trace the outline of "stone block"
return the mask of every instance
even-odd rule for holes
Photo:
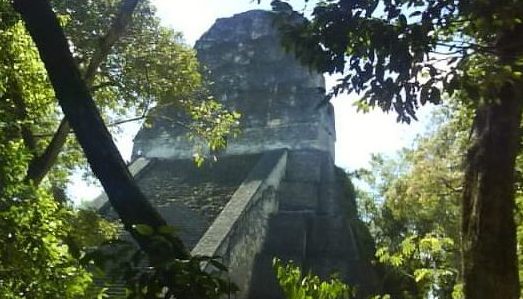
[[[321,170],[324,158],[322,152],[318,151],[292,151],[289,152],[286,177],[286,180],[290,181],[305,182],[320,182],[321,176]]]
[[[272,217],[269,222],[269,227],[264,245],[263,252],[269,255],[281,257],[284,257],[295,260],[300,260],[305,256],[306,250],[306,246],[309,223],[310,213],[292,212],[280,212],[280,213]]]
[[[307,242],[307,255],[312,257],[317,256],[343,256],[349,259],[355,259],[359,257],[357,246],[353,240],[351,231],[348,224],[343,217],[319,216],[312,217],[310,235]]]
[[[338,215],[350,213],[344,208],[343,201],[348,201],[348,198],[345,198],[340,185],[338,182],[323,182],[319,184],[319,196],[320,200],[318,206],[318,213],[328,215]]]
[[[279,204],[280,210],[285,211],[314,210],[316,210],[318,206],[318,201],[319,195],[318,186],[316,183],[308,182],[287,182],[285,181],[281,183],[278,192]]]

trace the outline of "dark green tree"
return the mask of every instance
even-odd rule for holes
[[[237,116],[207,120],[225,111],[222,107],[205,103],[198,105],[191,96],[202,85],[193,53],[177,45],[171,31],[162,29],[147,36],[156,38],[154,45],[158,52],[150,57],[137,57],[130,44],[117,55],[110,55],[110,50],[118,38],[139,1],[124,0],[112,26],[99,44],[91,41],[91,47],[78,48],[81,42],[72,44],[67,40],[62,27],[63,23],[79,21],[69,15],[90,13],[84,7],[66,8],[66,13],[58,18],[47,0],[33,1],[19,0],[12,3],[15,13],[8,1],[0,1],[2,24],[0,37],[8,41],[0,50],[6,50],[12,60],[3,61],[1,76],[7,78],[0,83],[0,94],[7,104],[0,106],[0,115],[4,116],[0,122],[0,130],[10,134],[1,135],[0,161],[10,163],[0,169],[0,198],[8,207],[2,206],[2,211],[8,216],[2,224],[2,229],[13,225],[12,233],[7,234],[7,240],[16,238],[15,246],[8,247],[4,251],[21,248],[13,267],[19,266],[24,257],[31,257],[30,253],[50,250],[52,254],[37,256],[42,268],[28,262],[24,277],[9,280],[20,285],[0,284],[1,289],[25,289],[33,284],[29,272],[33,270],[42,272],[52,283],[45,293],[38,294],[40,288],[35,288],[36,296],[32,291],[28,296],[36,298],[69,297],[80,295],[90,280],[84,268],[79,268],[71,247],[64,243],[68,238],[84,244],[76,231],[60,233],[63,217],[58,212],[59,203],[52,200],[46,189],[37,187],[47,169],[32,178],[29,170],[22,180],[20,173],[31,166],[31,157],[39,157],[34,149],[54,147],[53,142],[62,133],[56,132],[48,144],[42,142],[32,149],[33,136],[26,133],[39,128],[37,116],[51,110],[55,117],[59,115],[52,107],[55,95],[67,120],[59,127],[71,127],[94,173],[101,181],[115,210],[146,256],[151,269],[132,273],[137,280],[135,294],[139,296],[170,298],[213,298],[230,289],[230,285],[217,276],[201,271],[201,262],[209,262],[219,265],[213,258],[190,257],[181,242],[145,198],[134,182],[115,145],[90,92],[101,91],[96,99],[101,108],[114,108],[133,100],[143,100],[142,94],[152,95],[157,103],[165,102],[174,93],[180,107],[195,115],[197,120],[207,125],[224,120],[232,124]],[[140,85],[139,71],[140,63],[146,68],[151,66],[151,81],[146,91]],[[72,286],[74,290],[55,293],[57,284],[68,275],[76,279],[65,286]],[[221,123],[218,131],[202,137],[216,138],[227,130]],[[29,224],[37,224],[38,234],[31,235]],[[103,11],[104,4],[114,4],[114,1],[100,1],[98,11]],[[160,68],[170,63],[180,66],[180,69]],[[100,30],[86,30],[87,34],[99,35]],[[89,64],[85,62],[82,50],[90,56]],[[219,146],[220,142],[211,140],[211,146]],[[188,75],[174,80],[180,72]],[[90,16],[83,20],[97,22]],[[35,283],[47,281],[39,278]],[[80,70],[83,60],[85,69]],[[29,104],[36,106],[28,110]],[[33,86],[28,79],[34,79]],[[99,73],[89,75],[99,69]],[[57,118],[51,118],[49,124]]]
[[[192,129],[202,128],[193,132],[211,145],[222,145],[226,132],[237,120],[221,106],[210,106],[206,96],[202,96],[203,82],[194,51],[181,42],[181,36],[172,30],[161,26],[149,1],[91,1],[84,3],[76,1],[59,0],[52,3],[71,45],[74,59],[78,65],[83,79],[89,87],[94,99],[101,111],[104,119],[112,128],[127,121],[139,121],[151,114],[151,106],[172,105],[190,115],[196,114],[199,119],[186,123],[182,119],[178,122]],[[78,145],[72,136],[69,124],[60,112],[50,84],[35,49],[22,25],[16,35],[4,35],[2,41],[7,47],[1,48],[2,81],[4,79],[6,92],[0,92],[3,97],[13,102],[0,108],[16,117],[21,129],[19,134],[33,155],[28,167],[26,180],[38,186],[48,174],[54,185],[61,185],[73,167],[86,165]],[[19,16],[10,8],[9,1],[2,1],[1,13],[6,27],[19,22]],[[200,113],[195,113],[203,105],[219,117],[219,121]]]
[[[427,103],[440,104],[442,93],[460,93],[465,104],[472,106],[475,112],[464,178],[462,202],[462,234],[464,289],[466,298],[519,298],[519,286],[516,251],[514,176],[515,159],[519,148],[523,79],[523,41],[520,37],[523,30],[523,2],[516,0],[491,1],[457,0],[325,0],[317,3],[310,21],[297,21],[291,7],[283,1],[273,1],[274,10],[278,12],[278,22],[283,34],[284,45],[301,59],[320,71],[332,74],[339,73],[343,76],[331,92],[330,97],[346,91],[361,94],[360,108],[379,107],[385,111],[394,110],[398,115],[398,121],[409,122],[416,118],[415,110]]]
[[[359,191],[358,206],[374,237],[378,248],[377,259],[384,264],[384,284],[385,292],[391,294],[393,298],[428,298],[430,294],[438,298],[462,298],[452,296],[460,293],[461,283],[460,256],[460,229],[459,231],[461,185],[463,177],[462,159],[466,150],[470,124],[470,110],[457,108],[455,104],[452,108],[442,107],[435,112],[431,124],[431,130],[416,140],[412,148],[402,150],[392,157],[386,158],[377,154],[372,157],[369,170],[362,170],[358,172],[360,178],[369,186],[371,191]]]
[[[55,93],[64,113],[73,129],[95,174],[102,183],[112,205],[120,216],[126,229],[129,231],[152,260],[158,262],[162,259],[173,256],[181,258],[187,258],[188,254],[179,240],[171,240],[171,246],[154,246],[154,241],[147,235],[139,233],[133,226],[140,224],[149,226],[156,231],[167,224],[150,204],[135,184],[108,131],[89,92],[87,85],[80,73],[76,63],[71,53],[65,36],[56,16],[48,2],[44,0],[38,1],[19,0],[14,2],[15,9],[20,13],[28,31],[35,43],[48,74]]]

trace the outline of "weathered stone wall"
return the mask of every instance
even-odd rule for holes
[[[330,104],[317,107],[324,97],[325,84],[323,76],[303,66],[290,54],[285,53],[281,46],[278,32],[273,26],[273,14],[266,11],[249,11],[230,18],[220,19],[200,39],[195,46],[200,61],[208,71],[208,79],[213,82],[212,93],[221,102],[231,109],[239,111],[242,115],[241,123],[242,131],[238,138],[230,140],[224,155],[234,154],[259,153],[268,150],[284,148],[293,149],[314,149],[328,152],[334,157],[334,112]],[[147,158],[191,158],[193,145],[184,136],[184,130],[158,119],[153,121],[153,128],[143,128],[136,137],[133,152],[135,156],[139,153]]]
[[[299,64],[295,58],[281,49],[279,35],[273,25],[273,14],[263,11],[250,11],[225,19],[220,19],[196,44],[199,58],[209,72],[209,77],[214,83],[212,93],[225,105],[242,113],[242,133],[239,138],[229,141],[229,146],[219,157],[218,164],[231,158],[249,160],[253,153],[260,153],[263,157],[249,173],[246,168],[241,172],[250,174],[246,177],[232,176],[227,179],[228,167],[203,169],[200,173],[181,170],[175,177],[195,178],[208,172],[225,179],[215,184],[218,195],[202,192],[203,196],[193,198],[185,195],[176,198],[180,188],[172,177],[177,165],[191,163],[192,145],[184,136],[184,131],[165,121],[156,120],[152,128],[142,128],[135,139],[134,155],[163,162],[142,170],[141,186],[170,223],[187,229],[182,238],[190,247],[196,243],[193,254],[220,255],[230,268],[230,278],[240,286],[241,293],[236,297],[242,299],[276,299],[283,298],[272,268],[272,258],[278,257],[284,260],[292,260],[304,268],[324,278],[335,272],[347,283],[360,286],[360,298],[378,288],[375,274],[367,255],[363,254],[360,240],[363,236],[354,200],[343,190],[348,178],[334,167],[334,114],[331,104],[317,107],[324,97],[324,77]],[[201,216],[206,225],[190,225]],[[207,217],[194,212],[208,210],[213,217]],[[211,205],[205,202],[206,197],[213,199]],[[159,188],[154,187],[158,180],[162,182]],[[147,178],[153,172],[162,174]],[[200,184],[201,189],[206,191],[206,184]],[[169,168],[170,161],[178,161]],[[177,113],[166,109],[165,113]],[[232,187],[226,190],[220,187]]]
[[[199,168],[191,159],[174,160],[156,159],[148,160],[146,167],[142,167],[140,171],[133,174],[138,185],[147,198],[170,225],[176,227],[178,233],[187,248],[192,249],[225,206],[259,160],[261,155],[255,155],[229,156],[220,158],[219,161],[206,163]],[[109,217],[117,217],[109,204],[105,202],[100,209],[101,213]],[[137,169],[137,163],[132,163],[130,169]]]
[[[358,286],[360,299],[380,289],[379,281],[370,262],[372,247],[367,230],[358,218],[353,194],[348,189],[350,182],[342,171],[335,168],[328,153],[313,150],[301,151],[275,150],[258,155],[228,156],[216,163],[197,169],[191,160],[156,160],[135,164],[132,168],[140,171],[136,174],[139,184],[168,223],[176,227],[181,238],[195,255],[220,256],[229,268],[229,278],[240,287],[239,299],[284,299],[272,268],[272,261],[275,256],[283,260],[292,260],[302,268],[326,279],[334,273],[352,286]],[[218,216],[211,208],[206,214],[207,198],[212,206],[221,206]],[[184,194],[184,185],[190,182],[195,193]],[[218,190],[219,195],[212,195],[214,190]],[[111,208],[106,205],[103,210]]]
[[[287,162],[287,153],[284,149],[265,153],[258,163],[250,173],[214,222],[192,251],[193,255],[222,256],[224,264],[229,266],[230,279],[241,288],[237,298],[246,298],[248,293],[256,255],[260,253],[267,229],[269,219],[278,209],[278,202],[276,198],[276,192],[285,173]]]
[[[379,289],[378,281],[368,257],[360,254],[359,237],[354,233],[352,224],[358,222],[354,199],[346,194],[344,187],[347,179],[343,172],[337,171],[328,153],[313,150],[289,151],[285,176],[277,192],[279,203],[279,212],[270,219],[267,234],[261,252],[257,255],[248,299],[260,299],[265,298],[284,299],[275,277],[271,262],[275,256],[285,261],[291,260],[305,271],[309,271],[327,280],[331,274],[335,274],[348,284],[359,289],[359,298],[364,298],[368,294]]]

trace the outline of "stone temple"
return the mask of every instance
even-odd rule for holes
[[[302,65],[290,54],[284,52],[270,12],[255,10],[218,20],[200,39],[195,46],[200,61],[209,71],[214,96],[229,108],[239,111],[242,115],[240,136],[229,141],[228,148],[218,154],[218,160],[198,168],[192,160],[194,144],[187,139],[185,130],[162,118],[153,119],[153,127],[141,129],[134,140],[133,163],[129,166],[140,187],[149,199],[170,224],[178,228],[180,237],[193,254],[220,256],[229,267],[230,278],[242,289],[236,298],[283,298],[272,269],[272,261],[274,257],[293,261],[304,269],[325,278],[334,272],[350,285],[356,286],[360,298],[379,289],[377,275],[370,263],[370,235],[357,216],[356,207],[350,183],[342,171],[334,166],[334,145],[335,139],[334,112],[331,105],[318,105],[324,98],[325,85],[323,76]],[[111,209],[102,196],[99,200],[102,212]]]

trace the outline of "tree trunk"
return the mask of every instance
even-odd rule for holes
[[[22,96],[22,91],[18,81],[13,77],[8,79],[7,89],[6,93],[12,100],[15,106],[15,110],[16,116],[21,123],[20,126],[21,136],[27,149],[33,154],[37,151],[37,144],[34,136],[32,132],[31,127],[27,122],[29,121],[29,117],[27,111],[27,107],[25,102]]]
[[[180,240],[172,236],[163,236],[169,239],[169,244],[163,244],[159,246],[154,236],[141,234],[132,226],[138,224],[148,225],[156,230],[167,224],[146,199],[134,182],[110,135],[101,117],[89,92],[88,88],[77,67],[70,51],[66,38],[50,5],[47,0],[14,0],[14,7],[21,15],[29,32],[35,43],[46,68],[60,105],[78,140],[94,173],[102,184],[114,209],[119,215],[126,228],[142,248],[148,255],[152,263],[158,262],[167,257],[179,257],[184,258],[189,256]]]
[[[124,33],[127,26],[131,20],[132,15],[138,3],[138,0],[124,0],[117,15],[108,31],[101,40],[99,45],[90,61],[86,71],[83,77],[87,86],[91,86],[95,78],[97,70],[110,52],[112,47]],[[58,156],[67,140],[68,135],[71,128],[66,118],[63,118],[51,141],[42,154],[34,157],[30,162],[25,180],[32,181],[34,185],[38,186],[45,177],[57,160]]]
[[[60,123],[60,125],[42,154],[37,156],[34,156],[29,163],[28,169],[26,174],[25,181],[31,181],[37,187],[45,177],[52,167],[55,164],[62,149],[67,140],[68,134],[69,136],[70,126],[67,120],[63,118]]]
[[[476,116],[474,126],[473,142],[467,156],[463,199],[462,222],[463,266],[465,299],[515,299],[519,298],[519,286],[516,245],[516,230],[514,218],[515,202],[514,194],[515,160],[519,150],[521,113],[522,105],[515,85],[506,84],[500,93],[499,101],[484,104],[476,110]]]

